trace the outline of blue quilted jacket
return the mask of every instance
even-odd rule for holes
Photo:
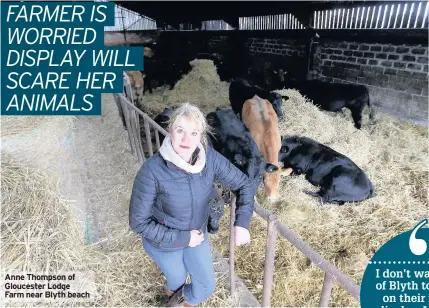
[[[190,230],[206,229],[209,212],[208,202],[213,190],[213,185],[216,179],[234,191],[238,191],[236,217],[235,225],[243,227],[248,229],[253,211],[254,201],[251,184],[247,176],[231,163],[223,156],[209,146],[206,152],[206,165],[200,173],[196,174],[189,173],[177,167],[172,163],[163,159],[158,152],[144,162],[135,179],[132,191],[129,214],[129,222],[132,230],[143,237],[151,244],[163,250],[177,250],[188,246],[190,239]]]

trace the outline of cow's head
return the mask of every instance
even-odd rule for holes
[[[285,168],[289,166],[289,156],[293,150],[301,146],[302,144],[299,137],[295,136],[289,137],[283,137],[282,135],[281,142],[281,147],[280,149],[278,159],[279,157],[279,161],[283,162]]]
[[[236,151],[239,152],[234,155],[234,164],[248,176],[252,184],[253,191],[255,194],[263,180],[265,169],[266,171],[266,164],[265,160],[260,153],[258,149],[251,136],[250,133],[245,133],[245,138],[235,143],[237,146]]]
[[[147,47],[144,47],[144,57],[151,58],[154,56],[154,52],[151,48]]]
[[[271,164],[267,164],[266,167],[264,177],[265,195],[269,201],[275,201],[278,197],[278,193],[280,181],[280,172],[278,166],[273,165]]]
[[[268,100],[270,101],[279,119],[283,119],[284,117],[284,115],[282,111],[282,99],[289,99],[289,97],[285,95],[282,96],[281,94],[274,92],[270,92]]]

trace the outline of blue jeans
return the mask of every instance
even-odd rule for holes
[[[185,282],[189,272],[191,279],[191,284],[185,286],[184,291],[184,298],[187,303],[191,305],[197,305],[206,300],[214,293],[215,287],[215,281],[213,265],[211,253],[208,238],[208,233],[205,231],[204,240],[200,245],[193,247],[188,247],[180,250],[172,251],[163,251],[153,246],[143,239],[143,246],[147,254],[152,258],[162,271],[167,281],[167,288],[172,291],[179,289]]]

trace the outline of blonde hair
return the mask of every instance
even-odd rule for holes
[[[188,103],[184,103],[178,108],[174,111],[169,121],[168,128],[169,133],[171,131],[177,121],[183,117],[188,117],[192,119],[195,123],[199,132],[201,133],[201,142],[204,148],[207,149],[208,143],[208,133],[211,133],[211,127],[209,126],[203,113],[197,106]]]

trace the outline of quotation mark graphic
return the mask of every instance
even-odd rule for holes
[[[418,239],[415,237],[418,230],[426,224],[428,223],[428,219],[425,219],[419,223],[413,230],[409,240],[409,245],[411,252],[415,255],[422,255],[426,252],[427,248],[427,243],[422,239]]]

